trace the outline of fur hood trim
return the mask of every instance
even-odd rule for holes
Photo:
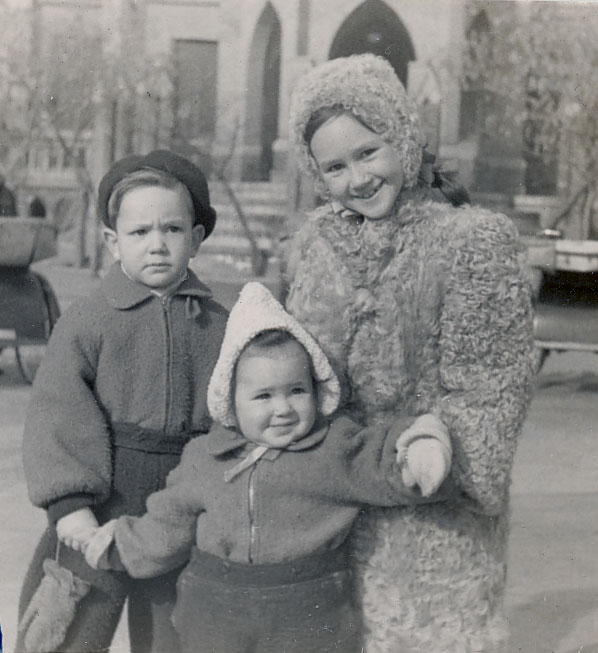
[[[416,186],[422,161],[424,141],[418,116],[393,68],[386,59],[370,54],[362,54],[330,60],[309,71],[297,84],[291,99],[289,134],[298,160],[303,170],[315,178],[318,191],[325,197],[325,189],[319,177],[317,166],[307,143],[304,138],[305,129],[313,113],[319,109],[341,105],[360,119],[387,142],[395,148],[402,158],[404,167],[405,188]]]
[[[214,369],[208,388],[207,399],[209,411],[213,419],[228,427],[236,426],[233,402],[232,382],[236,363],[243,349],[251,340],[264,331],[278,329],[288,331],[306,350],[311,359],[317,392],[319,413],[325,416],[332,414],[338,406],[340,399],[340,386],[339,381],[323,351],[311,335],[286,311],[265,286],[257,282],[249,282],[243,288],[236,303],[230,313],[219,357]]]

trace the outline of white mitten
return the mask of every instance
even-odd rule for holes
[[[407,487],[419,486],[422,496],[429,497],[437,491],[450,470],[450,460],[445,446],[433,437],[422,437],[412,442],[407,449],[406,461],[402,471],[403,481]]]
[[[424,497],[428,497],[438,490],[450,470],[452,454],[452,448],[447,428],[439,418],[431,414],[421,416],[407,429],[399,436],[396,443],[397,455],[397,460],[401,466],[402,480],[407,487],[419,486],[421,492]]]
[[[85,557],[88,564],[94,569],[109,569],[108,559],[108,551],[114,539],[114,533],[117,521],[118,520],[114,519],[99,527],[96,532],[87,544],[85,552]]]

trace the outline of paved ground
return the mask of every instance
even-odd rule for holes
[[[598,560],[594,548],[598,540],[598,402],[598,358],[564,353],[548,360],[538,380],[538,386],[516,459],[513,482],[513,506],[507,600],[511,625],[514,635],[513,650],[528,653],[598,653]]]
[[[539,378],[537,391],[518,451],[513,477],[513,507],[507,603],[513,635],[513,653],[598,653],[598,561],[593,548],[598,540],[598,420],[598,358],[565,353],[549,358]],[[35,542],[43,527],[43,514],[30,506],[27,500],[20,460],[20,437],[30,389],[19,378],[11,351],[0,355],[0,365],[5,371],[0,380],[0,620],[4,634],[6,651],[10,651],[14,636],[17,600],[21,580]],[[71,269],[46,265],[44,271],[57,290],[62,304],[66,305],[75,295],[84,293],[93,281],[83,273]],[[229,279],[216,285],[228,306],[234,300],[240,279],[233,272],[224,275],[218,269],[219,277]],[[121,627],[113,653],[127,653],[125,629]],[[217,269],[208,264],[208,273]]]

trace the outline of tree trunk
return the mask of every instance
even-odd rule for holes
[[[76,266],[79,268],[84,268],[88,266],[89,262],[87,254],[87,245],[86,241],[87,237],[87,227],[89,207],[89,193],[87,190],[82,193],[83,205],[83,210],[82,210],[77,223],[76,246]]]

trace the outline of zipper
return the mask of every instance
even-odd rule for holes
[[[171,335],[170,320],[169,303],[170,297],[160,298],[164,318],[166,342],[166,349],[165,366],[166,364],[165,377],[166,380],[165,395],[164,431],[166,431],[170,422],[171,404],[171,350]]]
[[[258,464],[259,462],[252,466],[249,472],[248,487],[248,506],[249,528],[248,562],[253,565],[253,551],[255,547],[257,536],[257,529],[255,523],[255,489],[253,477]]]

